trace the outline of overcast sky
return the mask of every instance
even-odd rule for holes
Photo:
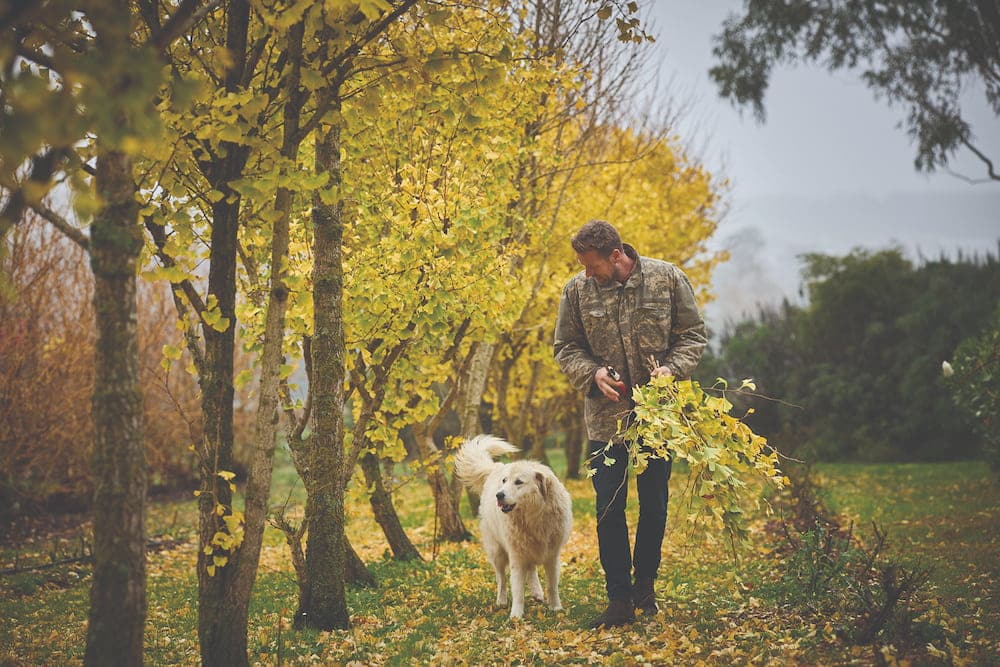
[[[728,211],[714,243],[732,250],[733,262],[717,271],[712,284],[719,298],[705,313],[716,326],[755,308],[756,302],[773,302],[784,296],[797,298],[799,263],[795,255],[805,252],[847,253],[854,247],[879,249],[899,244],[911,258],[970,252],[996,252],[1000,233],[1000,184],[972,185],[948,173],[920,174],[913,167],[914,150],[904,129],[896,127],[904,112],[877,100],[856,74],[849,72],[830,73],[815,67],[782,68],[775,71],[765,99],[767,122],[759,126],[749,110],[741,113],[719,97],[707,71],[712,64],[712,39],[729,13],[741,10],[740,0],[653,0],[650,19],[657,37],[650,62],[659,66],[661,80],[669,83],[669,93],[687,100],[690,108],[679,130],[687,143],[713,172],[724,174],[732,181]],[[1000,125],[976,90],[970,92],[973,128],[994,157],[1000,156]],[[965,155],[954,163],[954,170],[980,179],[985,173],[976,160]]]

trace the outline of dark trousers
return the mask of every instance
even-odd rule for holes
[[[607,466],[603,454],[593,455],[608,443],[601,441],[589,441],[589,464],[596,472],[591,478],[596,494],[597,532],[601,564],[605,573],[607,590],[609,600],[627,600],[631,599],[633,565],[635,579],[656,577],[661,559],[661,548],[665,530],[671,461],[649,458],[646,470],[636,477],[639,503],[639,517],[637,522],[634,556],[631,549],[625,510],[628,493],[628,454],[624,445],[613,445],[606,454],[616,460],[612,466]]]

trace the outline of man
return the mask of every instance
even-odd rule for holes
[[[688,279],[678,267],[663,261],[639,256],[633,247],[623,243],[617,230],[608,222],[596,220],[585,223],[571,241],[583,270],[572,278],[563,289],[555,332],[554,349],[556,359],[573,386],[585,393],[585,411],[598,518],[597,535],[609,602],[607,609],[590,624],[591,628],[620,626],[633,622],[636,606],[648,615],[658,612],[653,584],[657,575],[666,521],[670,460],[654,459],[636,480],[639,504],[634,556],[631,551],[626,516],[628,455],[622,442],[613,442],[609,455],[615,464],[606,466],[604,457],[593,457],[614,438],[619,420],[628,418],[633,408],[630,387],[647,383],[652,376],[671,375],[687,379],[696,367],[706,343],[705,329]]]

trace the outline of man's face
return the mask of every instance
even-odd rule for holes
[[[617,256],[621,254],[619,250],[616,249],[607,257],[602,256],[598,250],[588,250],[582,253],[577,253],[578,262],[584,267],[586,277],[594,277],[598,282],[604,284],[614,279]]]

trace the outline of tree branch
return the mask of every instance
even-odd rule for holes
[[[961,143],[982,161],[986,166],[989,179],[1000,181],[1000,177],[995,170],[993,162],[981,151],[966,138],[962,138]]]
[[[156,254],[166,268],[176,266],[175,260],[164,252],[163,248],[166,242],[166,236],[162,226],[158,225],[154,222],[147,218],[145,222],[145,226],[152,236],[157,246],[157,250]],[[195,289],[190,280],[185,280],[178,283],[171,283],[173,286],[180,287],[197,313],[202,313],[207,308]]]
[[[58,71],[55,62],[47,55],[35,49],[32,49],[19,42],[15,48],[16,54],[25,60],[32,62],[40,66],[56,72]]]
[[[210,0],[200,7],[198,6],[203,0],[184,0],[176,10],[159,29],[150,24],[151,36],[150,45],[162,52],[185,30],[220,4],[222,0]]]
[[[48,185],[62,160],[69,155],[69,149],[61,148],[50,148],[31,158],[31,167],[27,180],[34,185]],[[0,213],[0,238],[4,235],[9,228],[18,223],[28,203],[23,188],[16,188],[12,187],[7,201]]]
[[[349,46],[335,58],[330,61],[329,65],[324,71],[324,75],[330,75],[337,72],[336,80],[338,85],[344,82],[352,70],[346,65],[360,53],[363,48],[387,29],[394,21],[405,13],[416,4],[417,0],[403,0],[399,5],[376,21],[372,22],[358,40]]]
[[[39,203],[30,205],[31,209],[54,226],[58,230],[84,250],[89,252],[90,244],[89,237],[82,233],[82,231],[72,225],[64,218],[44,205]]]

